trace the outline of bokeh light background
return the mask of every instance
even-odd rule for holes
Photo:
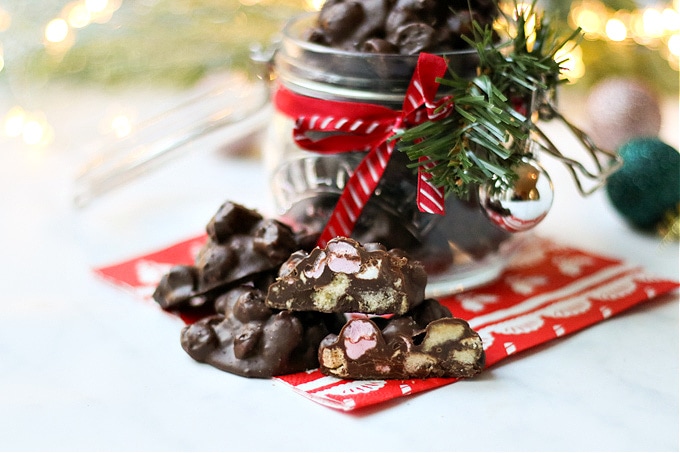
[[[54,90],[70,90],[76,93],[94,89],[110,93],[111,103],[99,99],[98,111],[104,112],[96,133],[124,136],[129,133],[136,118],[135,109],[115,104],[116,91],[138,87],[173,90],[187,90],[214,74],[226,71],[248,71],[249,54],[254,46],[266,46],[274,38],[286,19],[297,12],[320,9],[320,0],[1,0],[0,8],[0,137],[30,148],[47,148],[62,133],[67,133],[43,109],[44,101],[54,95]],[[567,75],[573,90],[586,90],[600,79],[619,75],[629,75],[643,79],[665,96],[678,97],[678,62],[680,58],[680,1],[639,3],[623,0],[578,0],[574,2],[559,0],[546,0],[541,7],[569,27],[581,26],[585,37],[579,46],[565,49],[569,57]]]

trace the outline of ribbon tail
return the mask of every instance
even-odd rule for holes
[[[419,160],[420,163],[418,172],[417,197],[417,205],[420,212],[443,215],[445,212],[445,196],[443,188],[434,186],[431,182],[432,175],[426,169],[431,168],[435,165],[426,157],[421,157]]]
[[[404,116],[407,117],[416,112],[420,106],[425,105],[426,109],[433,112],[439,105],[434,101],[440,84],[436,79],[444,76],[448,68],[446,60],[440,56],[426,53],[420,53],[413,77],[407,89],[403,105]]]
[[[328,221],[317,242],[317,246],[324,247],[332,239],[339,236],[346,237],[350,236],[366,204],[380,181],[394,149],[394,142],[388,140],[371,150],[357,167],[347,183]]]

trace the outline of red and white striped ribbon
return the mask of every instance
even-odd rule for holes
[[[420,165],[420,170],[418,173],[418,190],[419,196],[417,200],[418,207],[421,212],[436,214],[441,214],[445,213],[444,202],[445,193],[443,188],[434,186],[430,181],[432,176],[427,170],[436,165],[427,158],[422,157],[419,159]]]
[[[381,179],[385,169],[394,149],[394,141],[384,141],[377,147],[371,150],[355,169],[340,197],[338,202],[317,243],[320,247],[324,247],[328,241],[338,236],[350,236],[362,211]]]
[[[348,182],[318,241],[319,246],[324,247],[328,241],[338,236],[350,236],[366,204],[380,181],[395,147],[395,140],[390,138],[403,128],[413,127],[427,120],[438,120],[449,115],[454,106],[450,98],[435,99],[439,84],[437,79],[445,74],[448,65],[442,57],[423,53],[419,59],[411,81],[407,89],[401,111],[396,111],[379,105],[318,99],[299,95],[281,87],[275,93],[274,102],[278,110],[296,119],[293,134],[294,141],[303,149],[324,153],[335,153],[355,151],[366,151],[367,155],[355,169]],[[424,167],[419,167],[417,203],[419,211],[436,214],[444,214],[444,191],[430,183],[430,175]]]

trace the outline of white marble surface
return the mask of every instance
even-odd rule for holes
[[[273,381],[242,379],[193,362],[179,347],[179,321],[94,277],[90,266],[136,255],[199,233],[219,204],[227,198],[265,210],[271,208],[264,194],[266,182],[257,159],[235,157],[217,147],[225,138],[215,137],[158,171],[97,201],[85,210],[75,210],[71,202],[73,173],[87,153],[78,147],[101,119],[109,102],[126,102],[140,109],[170,104],[167,95],[135,92],[124,94],[58,91],[46,94],[41,103],[55,126],[55,142],[46,150],[33,150],[8,137],[0,140],[0,295],[0,450],[128,450],[425,451],[441,450],[584,451],[678,451],[678,292],[672,294],[581,332],[504,361],[481,376],[360,413],[342,413],[314,404]],[[603,191],[582,200],[559,165],[546,161],[558,189],[554,208],[537,231],[545,236],[642,265],[653,274],[678,279],[678,245],[660,246],[658,239],[631,232],[608,204]],[[663,132],[677,148],[677,100],[669,101]]]

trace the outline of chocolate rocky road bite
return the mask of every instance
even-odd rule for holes
[[[260,278],[266,279],[268,274],[276,274],[280,265],[299,247],[298,243],[290,227],[274,219],[266,219],[260,214],[241,205],[227,201],[219,209],[206,226],[208,239],[196,258],[194,265],[182,265],[176,266],[163,276],[153,295],[154,300],[164,309],[179,309],[203,305],[208,301],[212,301],[222,290],[244,282]]]
[[[364,379],[405,379],[439,377],[461,378],[474,376],[484,369],[485,355],[481,339],[477,333],[471,329],[466,321],[451,316],[450,312],[435,301],[430,299],[405,316],[392,318],[352,319],[344,326],[339,335],[329,334],[319,346],[320,371],[324,374],[341,378]]]
[[[497,13],[494,0],[361,0],[327,0],[320,11],[316,26],[308,31],[306,40],[319,44],[349,51],[392,54],[413,55],[422,52],[445,52],[469,47],[461,36],[472,36],[472,24],[475,20],[482,26],[493,23]]]
[[[427,275],[422,265],[416,261],[411,261],[398,250],[387,251],[382,245],[374,243],[362,245],[353,239],[338,237],[328,242],[325,248],[315,248],[309,254],[302,252],[295,253],[282,266],[277,279],[269,288],[266,301],[268,307],[298,311],[315,311],[332,313],[403,314],[423,301]]]
[[[269,308],[264,304],[264,294],[261,290],[248,286],[239,286],[224,293],[216,299],[215,304],[218,314],[200,320],[183,328],[181,334],[181,346],[196,361],[209,364],[221,370],[246,377],[263,378],[304,371],[318,367],[318,347],[323,338],[332,332],[337,332],[344,322],[344,317],[339,314],[282,311]]]

